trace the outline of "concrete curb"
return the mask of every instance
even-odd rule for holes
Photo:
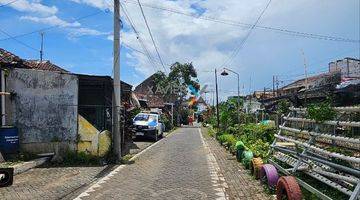
[[[33,160],[18,164],[9,167],[14,168],[14,175],[17,175],[25,172],[31,169],[41,165],[47,162],[50,158],[51,157],[44,157],[36,159]]]

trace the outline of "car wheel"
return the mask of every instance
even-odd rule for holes
[[[164,136],[164,131],[162,129],[160,137],[163,138]]]

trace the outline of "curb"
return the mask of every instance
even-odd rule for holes
[[[33,160],[18,164],[11,166],[10,167],[10,168],[14,168],[14,176],[25,172],[31,169],[41,165],[47,162],[50,158],[51,157],[43,157],[41,158],[35,159]]]

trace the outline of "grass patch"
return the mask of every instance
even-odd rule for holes
[[[64,156],[63,161],[63,162],[57,164],[59,164],[69,166],[84,165],[89,166],[100,165],[100,158],[96,156],[91,155],[84,152],[81,152],[67,151]]]

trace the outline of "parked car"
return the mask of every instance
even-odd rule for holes
[[[161,137],[163,136],[163,131],[164,133],[165,127],[163,123],[162,123],[160,115],[151,113],[139,113],[134,117],[133,122],[134,127],[135,131],[135,136],[137,137],[141,136],[150,137],[155,141],[156,141]]]

